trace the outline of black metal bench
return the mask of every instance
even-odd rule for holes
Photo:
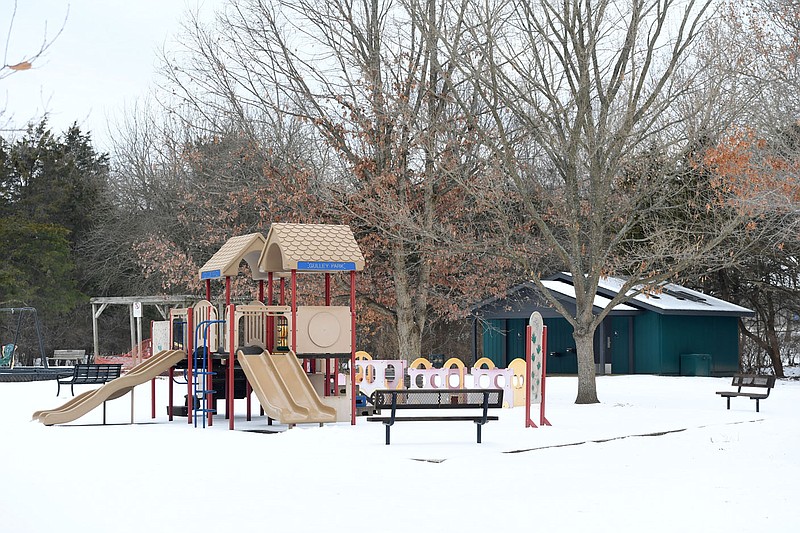
[[[475,423],[477,427],[477,443],[481,443],[481,427],[489,421],[498,420],[498,416],[488,416],[488,408],[501,408],[503,404],[503,389],[442,390],[420,389],[408,389],[406,390],[376,390],[372,396],[376,410],[390,410],[390,416],[371,416],[366,419],[370,422],[382,422],[386,429],[386,445],[390,445],[390,428],[396,422],[453,421],[470,421]],[[475,414],[467,415],[430,415],[397,417],[397,411],[406,409],[425,410],[462,410],[469,409],[476,410]]]
[[[107,364],[91,363],[89,364],[79,364],[75,365],[71,376],[67,379],[57,379],[58,386],[57,397],[60,393],[60,389],[61,385],[70,385],[71,392],[74,397],[74,384],[103,384],[107,382],[120,377],[122,364]]]
[[[718,391],[717,394],[727,399],[727,409],[730,410],[730,401],[731,397],[737,397],[741,396],[749,398],[756,401],[756,412],[759,412],[759,401],[768,397],[770,392],[775,384],[775,376],[767,375],[750,375],[738,374],[733,377],[731,385],[738,388],[736,391]],[[743,391],[743,387],[749,389]]]

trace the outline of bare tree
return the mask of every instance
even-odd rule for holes
[[[728,80],[726,110],[734,110],[735,116],[715,147],[706,154],[706,160],[714,160],[709,167],[734,190],[743,209],[753,209],[759,216],[752,221],[769,230],[773,239],[758,239],[743,246],[741,241],[730,244],[737,250],[747,250],[740,263],[713,275],[701,277],[703,286],[755,311],[755,318],[739,320],[745,346],[742,353],[759,355],[755,358],[742,357],[742,368],[753,368],[754,362],[771,366],[776,376],[783,377],[783,357],[792,349],[794,320],[798,308],[797,277],[797,254],[798,240],[794,230],[798,222],[800,193],[795,179],[800,163],[798,116],[800,112],[800,101],[797,96],[800,85],[800,57],[797,52],[800,6],[797,2],[782,0],[753,0],[745,3],[725,2],[720,16],[714,23],[712,36],[703,47],[700,59],[703,70],[715,78]]]
[[[21,55],[16,55],[9,59],[17,11],[17,0],[14,0],[13,5],[10,10],[9,24],[5,36],[2,64],[0,64],[0,81],[16,73],[28,70],[32,68],[35,61],[42,57],[59,36],[65,27],[69,11],[68,7],[62,24],[54,35],[48,35],[47,29],[47,25],[45,24],[41,43],[32,50],[27,50]],[[16,131],[24,131],[24,129],[11,128],[7,128],[8,122],[3,125],[3,130]],[[0,118],[4,115],[6,110],[5,108],[0,108]]]
[[[365,249],[370,266],[358,294],[373,314],[394,324],[402,357],[413,358],[421,354],[421,338],[434,300],[446,307],[446,298],[434,296],[440,286],[445,292],[453,282],[466,283],[466,277],[444,275],[445,270],[459,264],[435,236],[443,220],[462,220],[466,207],[454,176],[467,181],[476,175],[482,165],[460,106],[456,105],[434,35],[447,30],[441,24],[448,4],[435,0],[425,1],[421,18],[413,18],[404,3],[385,0],[354,2],[347,0],[313,0],[287,1],[237,0],[221,16],[216,27],[209,29],[194,21],[189,25],[188,55],[173,58],[168,72],[184,103],[211,113],[218,109],[251,125],[254,114],[281,115],[300,119],[316,133],[320,156],[331,163],[315,182],[330,220],[349,222]]]
[[[149,102],[130,110],[116,126],[114,153],[113,183],[117,209],[109,215],[85,250],[88,255],[103,256],[109,250],[121,250],[122,260],[98,264],[95,274],[106,286],[115,287],[119,278],[130,278],[132,271],[150,279],[141,286],[151,291],[170,290],[195,290],[198,283],[196,270],[232,235],[266,230],[271,221],[300,212],[311,215],[303,200],[313,196],[308,187],[305,169],[312,168],[302,138],[279,141],[274,128],[254,135],[219,117],[214,123],[187,110],[181,115],[163,111]],[[284,124],[282,134],[292,138],[291,125]]]
[[[3,61],[0,67],[0,80],[11,75],[16,72],[28,70],[33,66],[34,61],[42,56],[56,40],[63,30],[65,26],[69,11],[68,7],[65,15],[64,20],[54,36],[48,36],[46,23],[43,33],[42,40],[39,46],[32,50],[27,51],[20,57],[12,58],[13,64],[9,64],[9,50],[12,39],[18,4],[17,0],[14,0],[9,20],[9,25],[7,30],[3,54]]]
[[[719,245],[745,229],[736,209],[730,209],[723,190],[711,188],[702,193],[694,189],[698,155],[709,126],[705,109],[715,103],[714,81],[703,76],[692,53],[711,11],[712,1],[636,0],[629,2],[573,0],[533,2],[512,0],[490,2],[452,1],[450,13],[466,30],[455,39],[439,38],[454,65],[481,98],[490,127],[476,121],[471,127],[483,132],[482,141],[504,172],[504,180],[494,186],[513,190],[522,201],[521,212],[572,275],[577,305],[572,313],[541,284],[537,257],[509,246],[503,251],[531,272],[539,289],[574,328],[580,378],[576,403],[597,403],[593,343],[594,331],[613,306],[641,292],[658,291],[658,284],[697,264],[714,270],[732,259],[719,253]],[[607,308],[597,311],[594,302],[599,281],[606,275],[624,275],[627,281]],[[507,220],[510,211],[501,206],[495,212],[497,220]],[[477,197],[487,192],[468,187]],[[496,227],[516,227],[511,222]]]

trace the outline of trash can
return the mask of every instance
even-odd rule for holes
[[[711,354],[680,354],[680,375],[685,376],[703,376],[708,377],[711,373]]]

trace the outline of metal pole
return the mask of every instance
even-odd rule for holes
[[[93,337],[93,362],[99,355],[99,342],[98,323],[97,308],[97,304],[92,304],[92,315]]]
[[[296,269],[291,269],[291,313],[292,317],[291,340],[291,349],[296,354],[297,344],[296,346],[297,336],[296,337],[297,330],[297,301],[296,297],[297,289],[296,285],[297,277],[297,273]]]
[[[351,425],[356,425],[356,384],[355,380],[356,376],[355,363],[356,339],[356,276],[355,271],[350,271],[350,289],[351,333],[351,354],[349,367],[350,373],[351,414]],[[338,372],[337,374],[337,390],[338,388]]]
[[[134,360],[134,364],[137,365],[141,363],[143,359],[141,351],[142,343],[142,317],[136,317],[137,327],[137,348],[136,355]]]
[[[226,414],[229,419],[229,429],[234,430],[234,355],[236,347],[235,344],[235,336],[234,332],[237,327],[237,322],[235,314],[235,305],[229,303],[229,310],[228,315],[230,323],[229,326],[229,354],[227,380],[227,392],[226,397],[227,401],[226,410]]]
[[[546,368],[547,352],[547,336],[548,330],[547,326],[543,326],[543,354],[542,367],[541,390],[540,417],[540,425],[545,426],[551,426],[545,415],[546,382]]]
[[[136,332],[134,315],[132,302],[129,306],[130,335],[131,343],[131,351],[132,357],[135,353],[136,345]]]
[[[270,351],[274,350],[274,325],[275,321],[274,316],[270,316],[268,315],[266,319],[267,334],[266,337],[266,349]],[[274,284],[273,273],[269,271],[267,282],[267,300],[266,305],[271,306],[273,302],[273,294]]]
[[[193,318],[194,308],[190,307],[187,310],[187,331],[186,336],[187,358],[187,421],[190,426],[193,422],[194,397],[193,392],[194,375],[193,338]]]
[[[169,369],[168,384],[168,419],[170,422],[173,421],[173,398],[174,384],[173,386],[174,378],[174,366]]]
[[[524,381],[526,386],[525,395],[525,427],[536,427],[530,418],[531,398],[531,382],[532,377],[531,373],[532,369],[532,348],[531,344],[532,330],[531,326],[527,324],[526,329],[526,376]]]
[[[329,397],[331,394],[331,359],[326,357],[325,364],[325,381],[324,396]],[[325,306],[331,306],[331,273],[325,273]],[[333,388],[338,388],[338,382]]]

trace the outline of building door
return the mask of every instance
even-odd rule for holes
[[[623,316],[615,316],[611,318],[611,327],[606,330],[606,346],[610,345],[612,369],[612,374],[630,374],[633,370],[631,367],[631,324],[632,318]]]

